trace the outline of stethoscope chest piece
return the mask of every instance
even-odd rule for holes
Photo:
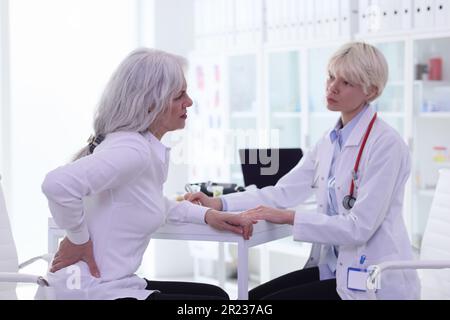
[[[343,198],[343,207],[347,210],[351,210],[353,207],[356,201],[356,199],[352,196],[348,195]]]

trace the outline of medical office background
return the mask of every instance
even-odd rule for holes
[[[386,55],[390,69],[390,77],[383,96],[374,103],[379,115],[399,132],[411,150],[413,165],[405,196],[404,216],[414,248],[419,250],[440,168],[450,167],[450,2],[444,0],[47,0],[0,0],[1,60],[0,94],[1,98],[0,172],[20,261],[46,252],[48,207],[39,187],[46,173],[70,160],[71,155],[84,144],[91,133],[93,111],[108,77],[128,52],[139,46],[158,48],[185,56],[189,59],[188,90],[194,101],[186,129],[166,137],[164,142],[173,147],[169,177],[164,190],[170,198],[182,194],[186,183],[213,181],[244,184],[237,154],[238,148],[301,148],[306,152],[336,120],[339,114],[327,112],[324,97],[327,59],[340,45],[351,40],[362,40],[376,45]],[[139,273],[158,279],[177,279],[215,282],[217,273],[218,245],[214,243],[192,243],[177,241],[152,241]],[[250,287],[302,266],[307,257],[309,245],[295,242],[288,238],[257,247],[250,254]],[[233,247],[226,249],[226,264],[233,270]],[[233,292],[236,283],[230,270],[225,287]],[[264,262],[260,259],[263,253],[270,258]]]

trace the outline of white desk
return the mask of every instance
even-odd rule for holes
[[[167,224],[156,231],[151,238],[155,239],[178,240],[187,240],[208,241],[237,243],[238,249],[238,299],[243,300],[248,300],[248,248],[292,235],[292,226],[288,225],[280,225],[269,223],[264,221],[260,221],[254,225],[253,235],[249,240],[245,240],[239,235],[233,233],[216,230],[207,225],[191,224]],[[52,218],[48,219],[48,245],[49,253],[56,252],[59,238],[64,236],[64,232],[56,226]]]
[[[191,224],[167,224],[156,231],[152,237],[153,239],[188,240],[226,242],[237,243],[238,249],[238,299],[243,300],[248,300],[248,248],[292,235],[292,226],[286,225],[279,225],[270,223],[263,221],[259,221],[254,227],[253,235],[249,240],[245,240],[239,235],[233,233],[216,230],[207,225]]]

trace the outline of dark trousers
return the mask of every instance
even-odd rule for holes
[[[160,281],[151,281],[146,279],[147,283],[146,290],[158,290],[160,293],[155,292],[148,297],[147,300],[229,300],[229,296],[224,290],[217,286],[201,283],[182,282]]]
[[[249,300],[340,300],[340,298],[336,291],[336,280],[334,279],[320,281],[319,269],[315,267],[292,272],[258,286],[249,291]]]

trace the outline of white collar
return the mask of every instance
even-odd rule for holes
[[[147,131],[143,133],[144,138],[145,138],[149,141],[151,148],[156,154],[159,159],[164,163],[167,161],[169,152],[170,152],[170,148],[166,146],[159,140],[149,131]]]

